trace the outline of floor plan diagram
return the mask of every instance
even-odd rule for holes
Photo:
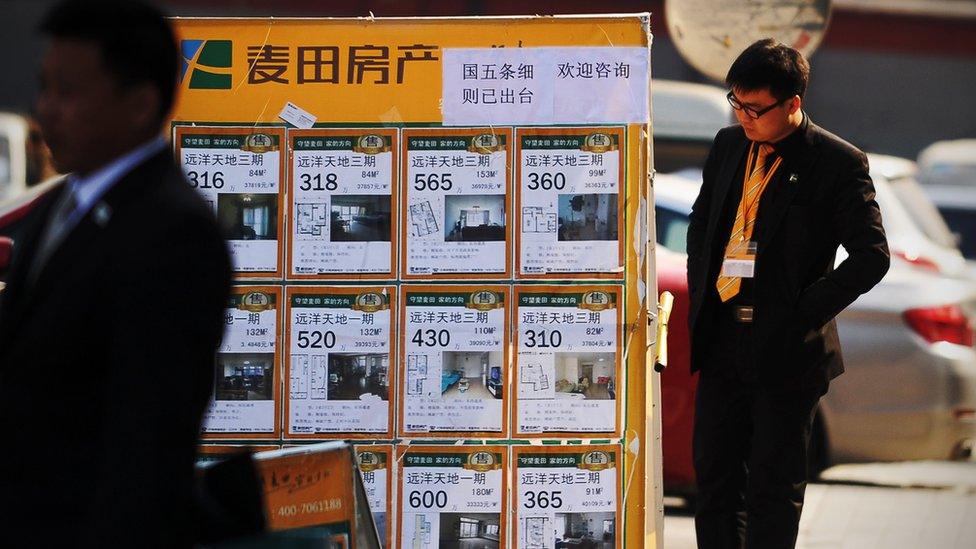
[[[546,208],[535,206],[522,207],[522,229],[524,233],[557,233],[557,217],[555,212],[546,212]]]
[[[424,382],[428,376],[428,356],[423,354],[412,354],[407,356],[407,366],[406,391],[408,395],[419,396],[424,394]]]
[[[524,364],[520,366],[519,377],[519,383],[525,385],[531,385],[531,387],[524,387],[524,389],[534,392],[539,392],[548,390],[550,386],[549,381],[549,377],[545,372],[542,364]]]
[[[439,226],[436,217],[435,217],[429,201],[426,201],[415,204],[409,206],[410,221],[413,227],[413,232],[414,236],[422,237],[439,232]]]
[[[290,399],[308,399],[309,355],[291,355],[290,368]]]
[[[524,547],[527,549],[544,549],[548,547],[547,542],[547,533],[550,529],[549,524],[551,520],[547,517],[524,517],[524,535],[525,543]]]
[[[296,203],[296,234],[309,237],[324,238],[327,236],[327,227],[329,223],[329,215],[328,204],[324,202],[315,202],[313,203]]]

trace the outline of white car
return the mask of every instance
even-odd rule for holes
[[[976,349],[973,342],[976,323],[976,283],[915,267],[896,256],[883,280],[838,316],[838,328],[847,372],[832,382],[829,393],[822,401],[816,421],[813,443],[820,467],[837,462],[969,458],[976,436]],[[658,173],[654,180],[657,244],[685,254],[688,215],[700,188],[700,180]],[[894,200],[891,213],[882,208],[890,245],[895,247],[900,234],[911,234],[911,229],[896,226],[911,221]]]
[[[918,177],[927,196],[933,201],[957,240],[961,251],[969,262],[970,273],[976,278],[976,139],[961,139],[934,143],[922,151],[918,156],[919,172]]]
[[[870,174],[875,184],[877,196],[892,253],[916,266],[931,269],[949,276],[966,276],[966,261],[958,246],[957,240],[936,207],[923,190],[917,179],[918,168],[915,162],[904,158],[869,153]]]

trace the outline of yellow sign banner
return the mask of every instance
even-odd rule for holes
[[[630,16],[434,19],[174,19],[182,56],[180,93],[173,122],[217,122],[282,123],[278,116],[287,101],[331,124],[356,122],[388,125],[441,122],[440,95],[444,48],[514,48],[606,46],[648,46],[647,20],[637,15]]]

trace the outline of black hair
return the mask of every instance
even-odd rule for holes
[[[768,88],[772,96],[781,101],[787,100],[795,95],[803,97],[809,81],[810,65],[800,52],[771,38],[767,38],[755,42],[745,49],[732,64],[726,76],[726,85],[731,89],[737,89],[745,91],[753,91]]]
[[[39,28],[42,33],[55,39],[78,40],[95,44],[100,50],[104,65],[123,87],[149,83],[158,90],[160,100],[158,116],[161,122],[167,117],[174,100],[179,62],[179,56],[173,31],[162,12],[150,5],[139,1],[123,0],[66,0],[53,7],[46,15]]]

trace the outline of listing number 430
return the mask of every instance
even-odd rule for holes
[[[423,346],[433,347],[437,346],[442,347],[447,347],[450,343],[450,333],[446,330],[422,329],[418,329],[410,340],[419,347],[425,347]]]

